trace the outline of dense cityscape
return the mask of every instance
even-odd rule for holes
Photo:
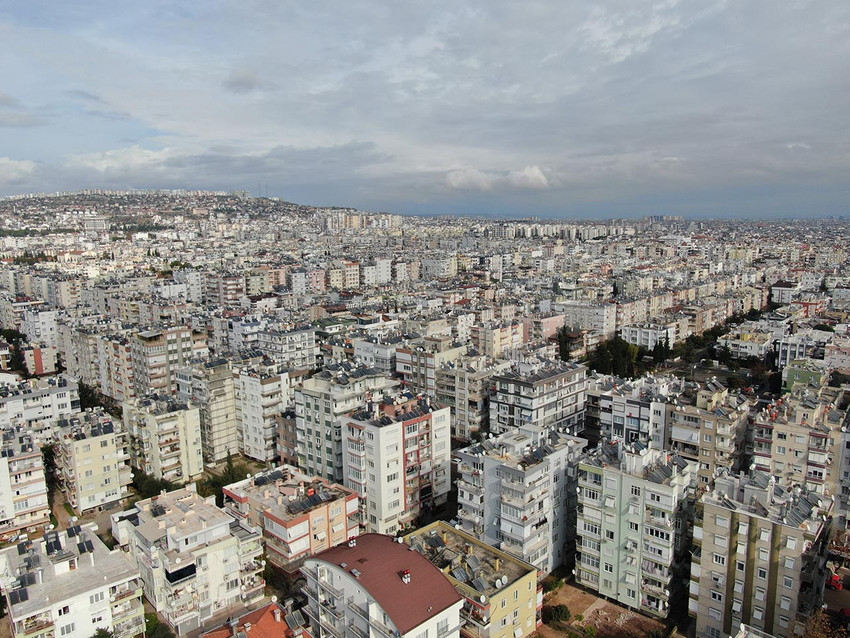
[[[3,632],[16,638],[170,636],[450,637],[597,636],[826,636],[846,628],[850,591],[845,594],[850,476],[850,226],[845,218],[738,221],[670,216],[584,221],[413,216],[296,204],[244,192],[91,190],[0,199],[0,423],[3,439],[0,473],[0,579],[5,607]]]

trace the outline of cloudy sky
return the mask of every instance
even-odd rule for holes
[[[193,188],[259,191],[298,202],[410,213],[580,217],[667,214],[753,217],[850,214],[850,4],[847,0],[479,1],[466,0],[305,2],[298,1],[0,0],[0,195],[91,188]]]

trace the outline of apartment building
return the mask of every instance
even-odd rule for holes
[[[48,500],[48,493],[41,450],[26,429],[19,425],[8,426],[2,430],[2,448],[0,452],[0,535],[7,535],[39,525],[45,525],[49,523],[50,512]]]
[[[393,537],[376,534],[365,534],[307,559],[301,571],[306,581],[307,606],[302,610],[308,615],[314,636],[337,636],[350,635],[362,637],[374,635],[401,638],[417,638],[424,635],[446,638],[458,638],[460,634],[460,611],[464,600],[444,574],[425,557]]]
[[[536,567],[484,543],[477,537],[457,529],[443,521],[437,521],[404,537],[404,542],[441,570],[464,599],[464,605],[461,611],[461,635],[473,638],[519,638],[532,635],[542,622],[542,589],[537,582],[538,573]]]
[[[687,322],[675,319],[663,322],[655,321],[623,326],[620,330],[620,337],[627,342],[652,351],[655,346],[660,343],[671,347],[683,338],[681,335],[684,330],[682,324]]]
[[[49,310],[41,308],[28,308],[22,312],[21,318],[20,331],[25,335],[30,343],[41,343],[54,348],[57,346],[57,317],[59,312],[55,310]]]
[[[737,471],[742,468],[747,459],[751,441],[748,423],[750,412],[756,404],[756,399],[739,394],[730,394],[727,388],[715,380],[708,380],[704,386],[699,388],[694,398],[692,389],[679,395],[675,402],[667,405],[665,448],[698,463],[697,479],[700,486],[709,486],[719,468],[727,468]]]
[[[487,431],[489,427],[489,400],[490,386],[494,376],[510,369],[510,362],[492,359],[484,355],[466,355],[452,361],[443,362],[436,370],[436,399],[438,403],[449,407],[451,411],[451,437],[468,441],[474,433]]]
[[[398,386],[398,382],[389,378],[377,370],[348,362],[326,365],[322,371],[305,380],[295,392],[296,418],[296,431],[298,443],[298,466],[304,471],[312,475],[325,477],[336,483],[343,483],[343,418],[348,414],[365,406],[368,401],[379,400],[385,392],[389,392]]]
[[[564,325],[582,330],[587,329],[599,333],[603,339],[609,339],[615,336],[617,328],[617,305],[612,303],[601,303],[578,300],[566,300],[552,305],[553,310],[564,315]]]
[[[195,363],[177,370],[176,377],[178,388],[177,399],[184,402],[190,401],[198,407],[201,431],[201,446],[203,461],[208,464],[215,464],[225,461],[229,454],[238,454],[240,447],[237,432],[235,393],[232,362],[226,359],[217,359],[212,361]]]
[[[598,431],[602,439],[630,442],[637,441],[660,450],[665,446],[667,406],[684,390],[684,381],[672,375],[647,375],[638,379],[626,380],[610,375],[598,375],[594,373],[588,377],[586,430]]]
[[[755,331],[738,329],[718,338],[716,348],[727,348],[734,359],[745,359],[749,357],[756,357],[763,360],[773,347],[773,334],[768,331]]]
[[[263,531],[266,558],[276,567],[294,576],[307,558],[346,541],[359,533],[359,499],[356,492],[321,478],[312,477],[291,466],[283,465],[223,488],[224,508],[234,517],[244,520]]]
[[[576,463],[587,443],[584,439],[533,425],[527,424],[504,434],[489,438],[453,453],[460,460],[458,486],[458,519],[461,529],[500,549],[533,565],[543,574],[563,564],[570,569],[575,548],[576,482]]]
[[[194,405],[182,403],[170,397],[149,396],[122,403],[124,427],[129,437],[130,464],[152,477],[178,483],[184,483],[200,477],[204,469],[201,445],[201,431],[199,409]]]
[[[693,504],[696,464],[681,457],[634,442],[630,444],[605,442],[581,459],[578,465],[578,506],[576,552],[576,582],[628,607],[659,618],[666,618],[674,605],[683,601],[686,593],[682,585],[687,577],[687,552],[690,542],[688,525],[693,519]]]
[[[401,335],[386,337],[375,335],[351,339],[354,359],[367,366],[374,368],[385,374],[390,375],[394,374],[397,368],[396,364],[397,348],[405,342]]]
[[[119,502],[128,496],[132,475],[129,461],[128,438],[121,421],[116,422],[102,410],[77,414],[69,419],[59,421],[57,429],[56,459],[59,486],[65,494],[67,501],[80,515],[95,508]]]
[[[496,391],[490,400],[489,428],[491,432],[499,434],[528,423],[547,428],[564,428],[567,433],[579,434],[583,431],[586,399],[586,380],[587,368],[581,365],[558,361],[554,362],[545,360],[526,363],[522,362],[516,363],[510,369],[493,376],[493,381]]]
[[[228,307],[238,306],[242,298],[246,295],[244,273],[226,273],[206,272],[204,278],[204,303],[211,306]]]
[[[183,488],[137,502],[133,509],[111,515],[113,536],[137,565],[147,600],[180,636],[200,627],[203,622],[239,603],[248,605],[262,598],[264,589],[261,532],[244,521],[238,521],[225,511],[215,506],[214,497],[204,498],[198,495],[194,483]]]
[[[316,367],[318,348],[315,329],[297,329],[286,331],[277,330],[268,328],[259,332],[257,336],[257,349],[276,361],[287,366],[292,369],[311,369]]]
[[[208,356],[208,349],[205,334],[184,326],[174,326],[166,328],[149,330],[136,333],[130,339],[136,396],[142,396],[148,393],[167,394],[177,393],[176,373],[178,369],[190,363],[194,359]]]
[[[749,475],[724,473],[715,480],[714,489],[703,494],[697,506],[697,516],[694,528],[689,600],[689,614],[696,620],[696,635],[702,638],[717,638],[730,635],[742,622],[781,638],[799,635],[808,616],[822,607],[826,556],[831,528],[831,500],[799,488],[785,488],[775,483],[774,477],[755,469]]]
[[[142,634],[145,628],[144,611],[139,571],[120,551],[110,551],[95,533],[96,527],[91,524],[81,527],[76,525],[66,530],[46,532],[44,536],[21,542],[0,552],[0,577],[13,636],[19,637],[42,637],[89,638],[99,629],[105,629],[116,638],[130,638]]]
[[[832,469],[832,462],[841,459],[841,412],[833,416],[832,404],[826,399],[821,399],[808,388],[799,388],[767,405],[754,416],[753,429],[753,461],[755,468],[779,478],[782,486],[802,486],[809,492],[827,497],[840,492],[840,476],[838,471]]]
[[[235,367],[233,371],[234,397],[237,438],[240,450],[247,456],[264,463],[270,462],[278,456],[276,416],[287,407],[287,397],[289,393],[289,376],[285,365],[266,361],[256,365]]]
[[[412,391],[426,394],[432,397],[436,397],[436,370],[446,362],[457,360],[466,353],[468,347],[453,342],[450,336],[442,335],[438,336],[425,337],[419,344],[412,344],[397,348],[396,353],[396,372],[402,379],[403,385]]]
[[[382,401],[368,404],[365,410],[353,413],[344,420],[343,473],[345,486],[357,491],[361,498],[361,522],[369,532],[393,534],[412,524],[417,517],[444,503],[450,488],[450,409],[429,403],[428,399],[405,393],[397,396],[385,396]]]
[[[512,352],[521,348],[527,341],[527,332],[523,323],[518,321],[498,324],[490,322],[473,325],[470,331],[470,338],[472,343],[478,351],[492,358],[505,358]]]
[[[14,379],[7,375],[1,375],[5,378],[0,381],[0,429],[13,425],[24,425],[29,426],[39,423],[54,423],[63,418],[67,418],[79,411],[78,382],[64,376],[25,380]]]
[[[136,396],[136,386],[134,377],[133,352],[131,342],[127,334],[96,334],[93,339],[97,352],[95,361],[96,367],[96,387],[103,394],[118,402],[130,399]]]

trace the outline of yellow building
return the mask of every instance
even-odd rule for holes
[[[538,571],[534,566],[484,543],[474,536],[457,529],[443,521],[438,521],[402,538],[405,542],[440,568],[464,599],[464,605],[461,611],[461,636],[469,638],[516,638],[532,635],[541,623],[542,589],[538,585]]]

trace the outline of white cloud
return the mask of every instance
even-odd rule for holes
[[[510,172],[507,177],[507,182],[511,185],[519,188],[542,189],[549,187],[549,181],[539,166],[527,166],[520,170]]]
[[[37,166],[35,162],[27,160],[16,160],[6,157],[0,157],[0,184],[9,185],[13,185],[29,177],[35,170]]]
[[[446,182],[449,187],[460,190],[475,190],[486,191],[492,189],[498,180],[497,176],[483,172],[474,168],[463,168],[449,171],[446,175]]]

